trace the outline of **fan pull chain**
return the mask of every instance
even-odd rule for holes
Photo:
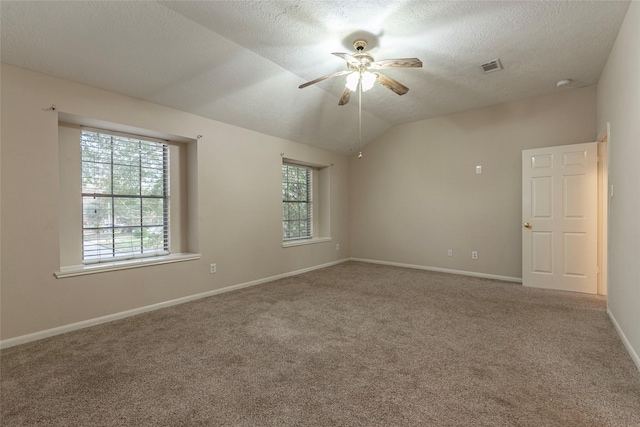
[[[359,152],[358,159],[362,159],[363,157],[361,150],[362,136],[362,107],[362,99],[361,101],[362,93],[362,85],[360,80],[358,85],[359,99]]]

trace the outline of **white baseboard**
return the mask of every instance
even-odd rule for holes
[[[349,258],[339,260],[319,265],[247,282],[205,292],[138,308],[91,319],[57,327],[0,341],[0,349],[6,348],[34,341],[53,336],[124,318],[167,307],[215,295],[253,286],[283,278],[294,276],[315,270],[328,267],[349,261]]]
[[[613,324],[615,329],[628,352],[635,364],[640,372],[640,358],[625,335],[623,331],[612,313],[608,307],[607,309],[607,313],[610,319]]]
[[[513,277],[496,275],[449,269],[402,263],[382,261],[369,259],[355,258],[350,258],[351,261],[370,263],[393,266],[416,269],[439,272],[461,275],[493,279],[513,282],[522,283],[522,278]]]

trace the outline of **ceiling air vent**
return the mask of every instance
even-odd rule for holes
[[[503,69],[499,59],[495,59],[481,65],[482,68],[484,73],[488,73],[502,70]]]

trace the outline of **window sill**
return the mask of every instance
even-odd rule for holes
[[[60,271],[53,273],[58,279],[62,278],[120,270],[163,264],[201,259],[201,254],[195,253],[178,253],[162,256],[116,261],[112,262],[61,267]]]
[[[327,242],[331,241],[333,239],[330,237],[318,237],[316,238],[306,239],[287,241],[283,242],[282,245],[283,248],[290,247],[305,245],[320,243]]]

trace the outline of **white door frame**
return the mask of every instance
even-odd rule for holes
[[[602,131],[597,138],[599,159],[598,168],[598,270],[598,294],[603,295],[607,295],[608,278],[608,250],[609,210],[609,167],[610,133],[610,123],[607,121],[605,130]]]

